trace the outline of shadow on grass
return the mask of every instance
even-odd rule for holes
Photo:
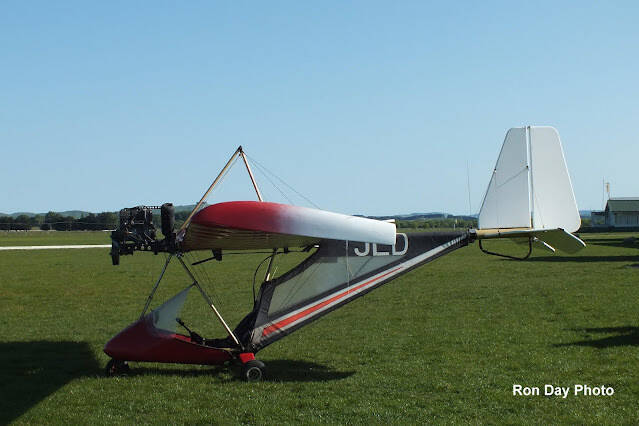
[[[588,346],[598,348],[604,348],[622,346],[639,346],[639,327],[629,326],[624,326],[620,327],[609,327],[595,328],[573,329],[572,331],[584,332],[589,339],[591,334],[611,334],[615,333],[615,336],[610,336],[598,339],[591,339],[562,344],[556,344],[555,347],[574,346]]]
[[[265,362],[266,368],[265,381],[272,382],[315,382],[336,380],[340,380],[348,377],[354,374],[354,371],[335,371],[326,366],[310,362],[293,360],[270,360]],[[201,369],[149,367],[140,366],[135,362],[127,376],[148,375],[177,376],[190,377],[217,375],[222,375],[228,373],[232,373],[234,378],[228,381],[240,381],[240,367],[235,365],[225,366],[212,366],[211,368]]]
[[[42,400],[76,378],[100,374],[101,370],[88,344],[84,342],[33,341],[31,342],[8,342],[0,343],[0,380],[2,384],[1,399],[0,424],[6,424],[16,419]]]
[[[352,371],[337,371],[323,365],[305,361],[293,360],[272,360],[266,362],[266,380],[274,382],[306,382],[323,381],[340,380],[351,376],[356,372]]]
[[[635,248],[635,249],[639,248],[639,245],[638,245],[634,243],[627,243],[622,240],[608,240],[604,241],[598,240],[594,240],[596,241],[590,241],[586,244],[591,244],[594,246],[604,246],[620,248]]]
[[[584,263],[593,262],[637,262],[639,259],[639,254],[635,256],[565,256],[561,255],[555,256],[540,256],[532,257],[526,260],[528,262],[580,262]]]
[[[89,345],[85,342],[55,341],[32,341],[30,342],[8,342],[0,343],[0,408],[0,424],[7,424],[15,420],[41,401],[76,378],[103,376],[103,368],[94,357]],[[310,362],[291,360],[272,360],[266,362],[267,374],[265,380],[275,382],[305,382],[339,380],[351,376],[355,372],[349,371],[336,371],[326,366]],[[215,366],[207,369],[153,368],[133,366],[130,375],[152,374],[157,375],[176,375],[186,377],[221,374],[230,371],[226,366]],[[239,380],[239,374],[235,380]]]

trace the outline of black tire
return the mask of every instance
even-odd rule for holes
[[[105,368],[105,375],[108,377],[128,375],[130,368],[126,361],[111,359],[107,364]]]
[[[242,378],[248,382],[257,382],[261,381],[264,377],[265,371],[265,364],[258,360],[252,360],[244,364],[242,368]]]
[[[110,254],[111,254],[112,260],[112,265],[119,265],[120,256],[119,249],[119,244],[114,241],[112,241],[112,246]]]

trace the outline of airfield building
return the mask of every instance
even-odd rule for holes
[[[591,211],[592,225],[595,226],[620,228],[639,227],[639,198],[627,197],[620,197],[618,198],[610,198],[607,203],[604,211]]]

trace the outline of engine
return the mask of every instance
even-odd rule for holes
[[[119,265],[120,255],[131,255],[136,251],[151,251],[156,254],[160,252],[175,252],[175,214],[173,204],[167,202],[161,206],[138,206],[119,210],[119,227],[111,233],[112,246],[111,253],[113,265]],[[161,215],[161,229],[164,239],[158,239],[156,227],[153,222],[153,210],[159,210]]]

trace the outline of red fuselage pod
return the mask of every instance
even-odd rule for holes
[[[104,352],[114,359],[126,361],[152,362],[210,365],[220,365],[234,357],[228,350],[201,345],[191,341],[190,337],[155,328],[153,324],[152,314],[149,314],[127,327],[109,341],[104,348]]]

